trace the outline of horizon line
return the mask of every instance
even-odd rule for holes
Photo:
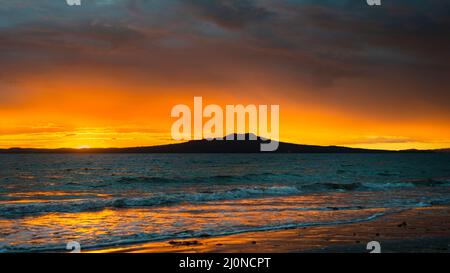
[[[232,135],[245,135],[247,136],[251,134],[258,138],[255,140],[246,139],[242,140],[235,139],[233,140],[226,140],[224,135],[222,138],[209,140],[205,138],[201,139],[196,139],[181,141],[173,143],[166,143],[154,145],[135,146],[117,147],[57,147],[53,148],[33,147],[18,147],[0,148],[0,151],[23,150],[46,150],[50,151],[65,150],[76,152],[88,152],[94,150],[106,150],[111,149],[118,150],[145,148],[159,147],[163,146],[178,145],[188,143],[194,141],[205,141],[209,142],[216,141],[236,141],[240,142],[246,141],[250,142],[257,141],[271,141],[271,139],[266,139],[254,134],[250,133],[240,134],[235,133]],[[291,145],[318,147],[330,148],[334,147],[339,148],[344,148],[357,150],[378,151],[394,152],[409,151],[450,151],[450,147],[439,148],[433,149],[420,149],[416,148],[398,149],[381,149],[369,148],[353,147],[342,145],[331,144],[331,145],[306,144],[302,143],[286,142],[284,141],[277,141],[280,143]]]

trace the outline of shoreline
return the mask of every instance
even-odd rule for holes
[[[214,253],[267,253],[338,252],[368,253],[366,246],[369,241],[380,241],[382,252],[450,252],[450,206],[442,205],[409,209],[401,212],[385,215],[369,221],[347,224],[315,226],[265,231],[250,232],[214,237],[201,237],[185,239],[176,239],[103,248],[83,251],[83,253],[201,253],[205,252]]]

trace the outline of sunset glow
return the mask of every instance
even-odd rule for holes
[[[390,149],[422,149],[450,147],[449,70],[448,53],[438,29],[429,35],[427,46],[415,43],[427,30],[414,25],[410,26],[416,33],[401,32],[402,26],[410,21],[408,16],[396,12],[395,5],[373,11],[358,5],[340,9],[331,4],[319,8],[313,4],[298,5],[288,1],[276,4],[270,1],[261,1],[246,8],[250,15],[235,13],[218,3],[209,5],[188,1],[170,4],[165,1],[154,1],[130,5],[123,1],[96,2],[71,9],[66,7],[58,17],[48,11],[60,9],[64,1],[41,4],[30,1],[22,3],[21,8],[32,11],[32,15],[23,14],[11,20],[7,14],[17,10],[19,6],[2,0],[0,25],[0,57],[1,61],[0,86],[0,148],[21,147],[54,148],[121,147],[154,145],[174,142],[170,135],[171,124],[170,109],[177,104],[191,104],[194,96],[202,96],[207,103],[224,104],[280,104],[281,140],[295,143]],[[388,23],[399,31],[384,32]],[[440,22],[437,14],[429,24]],[[371,20],[373,13],[384,20]],[[361,23],[361,13],[365,13],[366,22]],[[222,19],[229,16],[233,24]]]

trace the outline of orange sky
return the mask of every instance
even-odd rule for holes
[[[170,117],[171,108],[178,103],[187,104],[193,108],[193,95],[203,96],[204,104],[218,104],[224,107],[227,104],[280,104],[280,136],[282,141],[298,143],[326,145],[341,145],[355,147],[392,149],[420,148],[424,149],[449,147],[450,131],[447,120],[423,116],[423,120],[401,118],[395,121],[382,116],[361,112],[357,109],[344,109],[331,105],[326,105],[308,100],[293,100],[272,94],[261,88],[257,89],[251,97],[246,94],[234,95],[213,86],[209,88],[192,87],[178,88],[135,86],[109,78],[81,76],[90,79],[77,81],[68,77],[49,76],[49,79],[39,78],[26,80],[19,88],[26,89],[31,96],[21,97],[0,110],[0,147],[39,147],[46,148],[69,147],[77,148],[92,147],[119,147],[153,145],[174,142],[171,138],[170,131],[171,125],[176,119]]]
[[[205,104],[280,104],[280,136],[282,141],[309,144],[391,149],[424,148],[450,148],[450,79],[449,28],[443,27],[447,22],[441,18],[439,2],[426,7],[414,5],[402,7],[407,10],[401,13],[394,4],[387,3],[384,9],[370,10],[353,2],[346,2],[346,8],[329,3],[319,6],[306,2],[302,4],[286,1],[235,2],[231,1],[175,1],[170,5],[163,1],[139,2],[117,0],[106,3],[91,2],[78,9],[70,9],[57,3],[24,2],[21,8],[6,3],[0,11],[0,121],[0,148],[19,147],[55,148],[60,147],[125,147],[172,143],[170,131],[173,120],[170,116],[171,108],[177,104],[193,105],[193,96],[202,96]],[[424,15],[424,21],[410,21],[410,14]]]

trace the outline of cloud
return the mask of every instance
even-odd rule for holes
[[[255,91],[247,87],[257,85],[269,92],[295,100],[310,100],[315,103],[332,104],[348,109],[357,109],[362,112],[374,111],[374,115],[386,115],[396,117],[421,114],[401,105],[414,105],[425,112],[434,111],[450,115],[447,103],[450,99],[450,80],[447,76],[450,72],[450,4],[443,1],[400,1],[383,3],[383,8],[371,8],[362,1],[266,1],[235,0],[213,1],[206,0],[164,1],[117,0],[113,1],[91,1],[78,10],[59,3],[64,1],[20,1],[17,5],[7,4],[0,10],[0,26],[0,54],[3,70],[0,76],[0,86],[35,76],[54,73],[94,73],[99,77],[111,76],[116,80],[123,80],[131,85],[184,87],[189,86],[209,88],[224,87],[238,94]],[[7,95],[0,90],[0,97],[7,97],[12,101],[11,94]]]
[[[188,9],[193,11],[192,12],[196,15],[207,20],[209,20],[225,28],[234,29],[241,29],[248,25],[260,23],[261,21],[268,20],[274,13],[266,8],[257,4],[261,1],[249,0],[220,0],[216,1],[202,0],[188,0],[183,2],[188,3]]]
[[[421,141],[406,137],[388,136],[369,136],[358,140],[352,141],[346,144],[353,144],[351,145],[360,144],[393,144],[408,143],[412,143],[423,142]]]

